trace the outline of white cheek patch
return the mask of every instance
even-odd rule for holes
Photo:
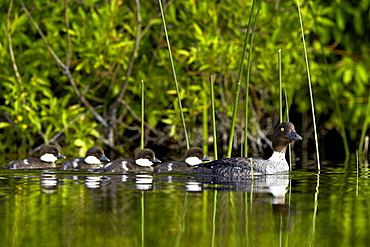
[[[97,157],[93,156],[88,156],[83,160],[88,164],[101,164],[101,162]]]
[[[168,171],[172,171],[172,164],[169,164],[167,165]]]
[[[151,161],[147,159],[142,159],[142,158],[140,159],[136,159],[135,162],[137,165],[145,167],[148,166],[150,166],[154,163],[152,162]]]
[[[269,159],[270,161],[279,162],[285,162],[285,163],[287,162],[285,158],[285,153],[282,153],[274,151],[272,155]]]
[[[27,165],[29,164],[28,159],[24,159],[24,164]]]
[[[43,161],[46,162],[55,162],[57,159],[57,157],[52,154],[47,153],[43,155],[39,158]]]
[[[189,157],[185,159],[185,162],[190,166],[194,166],[198,165],[202,163],[202,160],[196,157]]]

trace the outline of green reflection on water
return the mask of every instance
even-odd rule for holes
[[[368,175],[363,171],[358,177],[355,171],[345,170],[340,166],[325,170],[319,175],[307,172],[292,172],[289,179],[287,175],[286,194],[273,196],[269,192],[278,190],[265,181],[254,181],[252,193],[250,181],[229,185],[217,185],[207,182],[197,187],[197,177],[181,176],[157,176],[144,178],[133,175],[121,176],[102,176],[98,174],[90,174],[32,171],[1,171],[0,188],[0,239],[2,246],[173,246],[368,246],[370,239],[370,202]],[[191,185],[201,190],[197,192],[185,191]],[[137,185],[147,179],[147,186]],[[315,192],[317,200],[315,205]]]

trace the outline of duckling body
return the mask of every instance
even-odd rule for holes
[[[114,160],[111,162],[107,163],[104,167],[100,169],[101,172],[110,173],[117,173],[138,172],[151,172],[154,170],[152,166],[155,163],[160,163],[160,160],[156,158],[154,152],[150,149],[142,149],[135,155],[135,159],[125,158]]]
[[[93,147],[87,150],[85,158],[77,158],[70,160],[66,161],[61,165],[60,169],[63,170],[71,170],[90,169],[95,169],[100,168],[104,165],[100,162],[109,162],[109,159],[105,156],[104,151],[102,148],[98,147]]]
[[[10,162],[2,168],[13,169],[42,169],[55,168],[56,166],[54,162],[58,159],[61,159],[66,157],[62,154],[60,154],[60,152],[57,147],[56,147],[52,145],[46,145],[41,149],[39,154],[40,158],[39,159],[30,157],[20,160],[15,160]]]
[[[184,161],[185,162],[175,161],[171,161],[162,163],[156,166],[155,165],[154,171],[157,173],[164,173],[177,172],[188,171],[194,169],[194,167],[200,164],[204,161],[208,161],[210,160],[206,155],[205,157],[204,152],[201,148],[197,147],[192,147],[187,150],[185,154]]]

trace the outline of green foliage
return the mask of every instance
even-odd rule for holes
[[[48,140],[61,131],[63,135],[55,141],[70,150],[85,149],[94,144],[110,143],[118,151],[139,146],[140,98],[140,80],[146,83],[145,118],[150,127],[157,131],[149,139],[155,143],[165,136],[183,143],[183,131],[176,96],[172,93],[175,88],[158,5],[153,7],[153,2],[140,1],[141,24],[141,39],[133,61],[131,59],[136,37],[138,6],[133,2],[116,1],[85,1],[81,3],[70,1],[68,12],[71,60],[70,69],[78,90],[98,113],[112,125],[111,119],[117,119],[113,140],[108,140],[107,130],[77,95],[64,71],[51,56],[39,34],[28,18],[19,1],[14,1],[9,20],[12,46],[15,60],[21,79],[16,77],[10,52],[6,25],[7,11],[2,11],[0,29],[3,34],[0,43],[1,82],[0,151],[23,152]],[[215,74],[215,106],[218,111],[218,125],[224,125],[221,135],[227,135],[232,111],[241,52],[252,1],[197,1],[177,0],[165,5],[165,14],[186,122],[193,137],[191,145],[200,145],[203,139],[199,133],[202,111],[209,110],[203,103],[209,100],[209,90],[204,82],[211,74]],[[346,130],[352,140],[356,140],[365,118],[369,86],[369,0],[357,1],[306,1],[301,7],[309,57],[316,111],[319,118],[319,129],[340,128],[339,114],[334,113],[334,100],[338,101]],[[267,123],[276,121],[279,104],[278,77],[276,51],[282,48],[282,80],[295,113],[306,115],[310,110],[299,22],[295,1],[263,1],[256,29],[251,64],[250,92],[251,96],[251,134],[256,133],[255,124],[265,127]],[[67,62],[68,44],[64,1],[24,1],[25,5],[44,34],[52,49],[63,63]],[[239,106],[237,126],[243,126],[244,108]],[[112,105],[117,100],[124,104],[119,104],[116,116],[111,116]],[[1,9],[8,11],[10,0],[0,2]],[[127,88],[122,98],[117,99],[127,79]],[[245,94],[242,87],[240,103],[242,107]],[[133,65],[132,73],[127,74],[131,61]],[[327,97],[334,92],[336,97]]]

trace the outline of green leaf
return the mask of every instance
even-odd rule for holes
[[[11,124],[6,122],[0,122],[0,128],[6,128],[11,126]]]
[[[338,28],[342,31],[344,31],[346,23],[346,18],[345,14],[343,10],[339,8],[337,11],[336,15],[336,19]]]

